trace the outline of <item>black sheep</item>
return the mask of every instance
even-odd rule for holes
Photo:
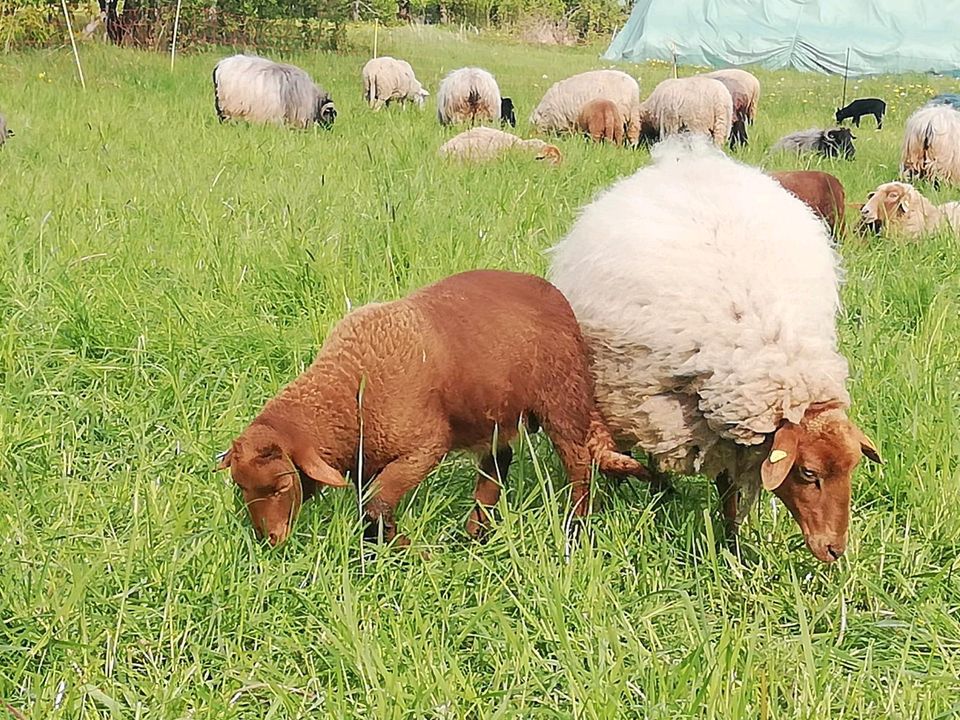
[[[886,109],[886,104],[882,99],[876,98],[861,98],[853,101],[845,107],[837,110],[835,114],[836,121],[839,125],[845,119],[852,118],[854,126],[860,127],[860,118],[864,115],[873,115],[877,122],[877,130],[882,129],[883,116]]]

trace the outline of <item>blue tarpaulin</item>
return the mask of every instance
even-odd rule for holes
[[[639,62],[652,59],[671,61],[676,56],[678,63],[719,67],[755,64],[772,69],[788,67],[824,73],[843,74],[848,50],[850,76],[882,73],[931,72],[960,75],[960,0],[636,0],[629,20],[613,40],[604,58]]]

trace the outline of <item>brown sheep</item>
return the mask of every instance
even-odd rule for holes
[[[490,522],[485,509],[496,504],[512,455],[509,444],[522,424],[543,425],[564,465],[571,484],[574,515],[588,514],[592,461],[604,472],[645,477],[645,467],[618,452],[596,406],[584,341],[573,313],[563,295],[545,280],[531,275],[482,269],[454,275],[393,302],[363,306],[345,317],[330,334],[313,364],[269,402],[233,443],[221,462],[241,489],[256,532],[275,546],[287,537],[302,503],[320,485],[344,488],[346,472],[359,479],[362,488],[376,477],[375,493],[365,506],[366,538],[395,539],[394,511],[400,499],[420,482],[448,452],[459,448],[481,453],[475,493],[476,505],[466,525],[473,536],[481,536]]]
[[[577,120],[577,128],[584,133],[594,141],[599,142],[608,141],[618,145],[623,143],[626,126],[625,120],[614,102],[604,98],[597,98],[585,104],[580,111]]]
[[[828,173],[819,171],[785,171],[770,173],[781,185],[811,208],[831,229],[835,238],[839,238],[843,233],[845,217],[845,193],[842,183],[834,176]]]

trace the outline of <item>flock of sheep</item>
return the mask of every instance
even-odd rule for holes
[[[598,69],[554,83],[529,117],[539,134],[584,133],[596,140],[627,144],[656,141],[650,165],[613,185],[585,207],[568,233],[551,251],[550,281],[517,272],[478,270],[454,275],[393,302],[367,305],[348,314],[329,335],[312,366],[270,400],[220,459],[242,491],[256,532],[275,545],[287,538],[304,501],[323,487],[347,487],[347,475],[368,493],[364,510],[368,537],[406,542],[396,531],[396,505],[453,449],[479,453],[474,507],[465,524],[471,536],[485,535],[512,457],[510,443],[522,431],[546,431],[570,480],[574,517],[589,514],[592,466],[604,473],[642,478],[658,490],[667,487],[667,472],[702,473],[715,480],[731,538],[762,489],[777,494],[796,519],[810,551],[824,563],[838,559],[847,547],[852,473],[863,456],[880,463],[878,448],[848,417],[847,362],[839,352],[836,329],[842,262],[830,233],[842,228],[843,187],[828,173],[770,174],[728,158],[721,146],[744,144],[757,112],[761,84],[745,70],[728,70],[661,82],[642,103],[637,80],[620,71]],[[219,62],[213,73],[217,116],[307,127],[336,121],[334,100],[301,69],[239,54]],[[514,108],[489,71],[464,67],[445,76],[436,93],[439,122],[475,126],[442,144],[441,156],[487,160],[513,147],[559,163],[560,149],[538,138],[526,140],[481,122],[515,125]],[[901,168],[906,176],[960,183],[960,98],[941,96],[916,112],[908,121]],[[945,222],[960,230],[960,205],[936,208],[905,182],[882,184],[861,210],[865,225],[892,224],[911,234]],[[423,105],[429,95],[407,62],[382,56],[362,69],[363,95],[374,111],[393,102]],[[779,147],[853,157],[850,130],[829,128],[786,137]],[[872,101],[837,112],[855,117],[881,107]],[[645,453],[645,464],[630,456],[634,448]]]

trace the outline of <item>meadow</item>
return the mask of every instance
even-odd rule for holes
[[[545,437],[525,441],[510,472],[495,533],[483,546],[466,540],[462,524],[471,507],[474,462],[469,456],[449,456],[400,509],[399,526],[414,542],[409,552],[362,545],[354,493],[329,491],[306,506],[289,541],[275,551],[255,541],[235,489],[213,460],[273,393],[307,365],[333,324],[352,306],[398,296],[453,272],[482,266],[544,273],[548,248],[564,235],[579,208],[605,186],[647,163],[649,153],[560,139],[566,162],[553,168],[520,156],[477,167],[440,162],[435,149],[454,132],[438,126],[434,107],[372,113],[362,104],[359,72],[370,51],[288,56],[332,92],[340,113],[332,131],[218,124],[209,74],[223,51],[181,56],[172,72],[166,56],[83,45],[87,90],[80,89],[68,50],[25,52],[0,56],[0,107],[17,133],[0,155],[0,698],[27,718],[761,718],[952,718],[960,716],[960,277],[958,240],[945,234],[916,242],[849,235],[840,246],[847,271],[840,336],[851,367],[852,416],[877,442],[887,464],[861,466],[854,479],[850,550],[838,563],[825,567],[810,556],[787,510],[765,497],[742,530],[741,558],[722,545],[714,489],[703,478],[680,479],[676,498],[657,505],[646,491],[601,482],[587,542],[564,558],[565,477]],[[890,103],[883,131],[864,118],[856,161],[821,161],[768,154],[768,147],[784,132],[831,124],[842,80],[809,74],[757,71],[765,89],[744,161],[773,169],[822,168],[839,176],[852,202],[896,175],[904,119],[930,94],[957,89],[956,80],[911,75],[851,81],[846,97],[880,95]],[[431,92],[446,71],[469,63],[489,68],[517,104],[520,135],[530,111],[550,83],[584,69],[611,66],[597,57],[602,47],[539,48],[473,35],[406,29],[379,34],[380,52],[408,58]],[[650,64],[628,68],[647,93],[671,68]],[[960,189],[923,187],[937,202],[960,198]],[[356,47],[369,47],[372,33],[357,30]]]

